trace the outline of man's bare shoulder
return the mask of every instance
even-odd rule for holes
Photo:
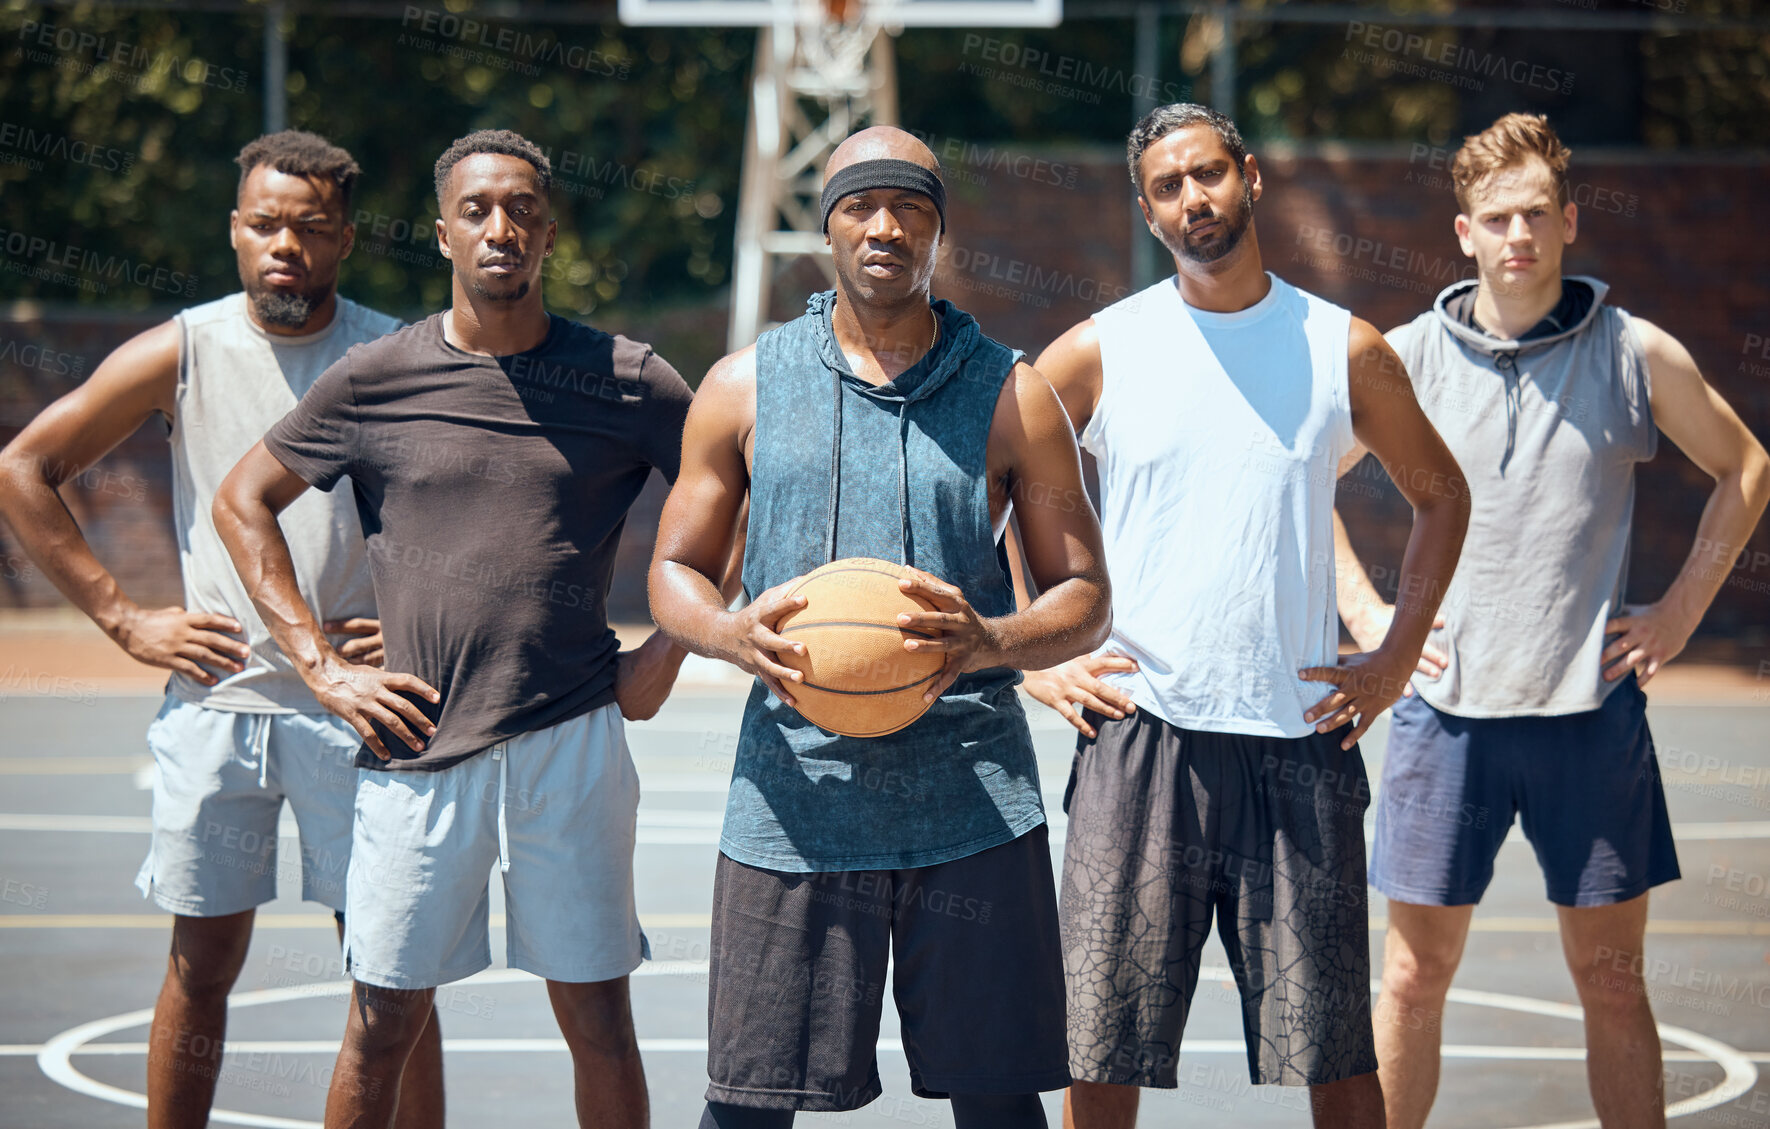
[[[135,410],[145,398],[151,407],[171,417],[175,401],[182,343],[182,331],[176,319],[169,319],[134,336],[119,346],[103,360],[82,389],[93,398],[92,410],[105,411],[112,403]]]
[[[1055,389],[1038,368],[1022,360],[1014,366],[1004,381],[994,409],[991,437],[992,444],[999,438],[1029,438],[1036,442],[1050,441],[1053,435],[1072,443],[1069,420]]]
[[[1382,332],[1372,323],[1353,315],[1350,319],[1349,336],[1349,356],[1355,360],[1362,360],[1379,354],[1384,351],[1387,341]]]
[[[1099,404],[1104,381],[1103,365],[1098,323],[1090,317],[1070,328],[1043,351],[1036,360],[1036,370],[1055,392],[1077,433],[1087,426]]]
[[[1649,361],[1680,360],[1689,355],[1688,351],[1676,337],[1655,323],[1637,315],[1629,315],[1627,320]]]
[[[1072,326],[1049,345],[1039,356],[1036,364],[1042,373],[1048,366],[1067,370],[1078,366],[1091,366],[1098,368],[1100,361],[1100,346],[1099,327],[1094,318],[1090,317]]]
[[[755,345],[753,344],[723,357],[712,365],[697,390],[697,398],[703,395],[719,398],[736,395],[746,396],[753,399],[756,384]]]
[[[756,345],[746,345],[742,349],[730,352],[713,362],[713,366],[706,371],[706,379],[701,380],[701,391],[712,391],[713,395],[730,395],[734,393],[756,393]]]
[[[755,346],[751,345],[721,358],[710,368],[697,389],[691,409],[691,417],[705,426],[710,424],[738,433],[744,432],[753,424],[756,411],[756,388]]]
[[[1052,402],[1052,386],[1040,369],[1025,359],[1014,364],[1005,379],[998,398],[998,407],[1013,402],[1024,404]]]
[[[170,421],[175,419],[181,331],[175,321],[168,321],[137,334],[112,351],[81,384],[43,409],[5,448],[23,458],[30,454],[50,456],[58,460],[78,462],[82,452],[95,461],[157,412]]]
[[[147,376],[176,376],[181,346],[181,331],[176,319],[169,319],[134,336],[117,348],[107,359],[121,361]]]

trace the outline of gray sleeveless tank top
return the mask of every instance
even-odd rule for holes
[[[942,329],[936,350],[891,382],[875,388],[853,374],[835,341],[831,323],[835,294],[812,295],[805,315],[761,336],[756,345],[757,397],[749,521],[743,580],[751,597],[842,557],[866,556],[908,563],[958,586],[982,616],[1002,616],[1015,610],[1008,572],[993,534],[987,489],[987,443],[997,397],[1020,354],[983,336],[974,319],[941,299],[932,303]],[[756,682],[745,707],[720,850],[738,862],[779,871],[812,872],[920,867],[957,859],[1012,840],[1045,821],[1033,748],[1016,689],[1019,671],[997,667],[964,675],[916,722],[892,735],[864,739],[833,735],[814,726]]]
[[[1447,307],[1478,285],[1473,280],[1447,287],[1430,310],[1389,335],[1412,380],[1421,407],[1460,464],[1471,493],[1472,515],[1458,564],[1441,606],[1446,625],[1429,639],[1450,657],[1441,679],[1413,678],[1417,694],[1442,712],[1465,717],[1548,716],[1595,710],[1621,682],[1605,682],[1600,665],[1607,618],[1620,613],[1626,589],[1636,464],[1654,457],[1657,435],[1650,408],[1648,364],[1627,313],[1604,303],[1607,286],[1596,279],[1569,277],[1564,285],[1592,287],[1592,301],[1584,316],[1561,332],[1515,340],[1498,339],[1460,321]]]
[[[333,322],[315,334],[291,338],[269,334],[250,320],[242,292],[179,313],[180,357],[175,412],[171,433],[175,524],[187,609],[229,615],[242,623],[252,654],[244,669],[209,687],[175,671],[167,692],[196,705],[248,713],[324,713],[260,619],[214,527],[210,509],[221,481],[269,428],[291,410],[320,374],[354,345],[398,329],[400,321],[339,297]],[[352,490],[308,491],[281,513],[279,521],[291,551],[301,595],[321,621],[375,615],[373,590]]]

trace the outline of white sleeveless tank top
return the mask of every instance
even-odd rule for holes
[[[180,355],[175,411],[171,434],[175,522],[187,609],[229,615],[242,623],[252,653],[244,669],[209,687],[175,671],[168,684],[170,694],[205,707],[251,713],[324,712],[262,623],[216,531],[210,510],[221,481],[274,423],[281,419],[324,371],[353,345],[386,335],[402,323],[339,296],[333,321],[318,333],[297,337],[271,335],[250,321],[242,292],[179,313]],[[374,594],[352,489],[308,491],[281,513],[279,521],[290,548],[301,595],[321,621],[375,615]]]
[[[1313,731],[1302,715],[1331,688],[1296,678],[1298,669],[1335,662],[1338,642],[1332,523],[1337,464],[1354,445],[1348,389],[1349,312],[1269,275],[1269,294],[1246,310],[1223,315],[1185,305],[1172,277],[1095,314],[1104,372],[1100,402],[1079,439],[1098,462],[1107,563],[1112,585],[1114,621],[1107,648],[1136,658],[1140,671],[1107,676],[1139,705],[1174,725],[1193,730],[1296,738]]]

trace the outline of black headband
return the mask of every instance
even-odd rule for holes
[[[840,169],[827,180],[823,188],[821,199],[824,233],[828,235],[828,219],[842,197],[873,189],[899,189],[917,192],[930,197],[941,222],[941,235],[945,230],[945,192],[943,184],[935,172],[913,162],[896,158],[884,158],[857,162]]]

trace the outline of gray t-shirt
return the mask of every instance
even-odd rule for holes
[[[176,406],[170,436],[174,516],[187,609],[229,615],[241,622],[251,654],[240,672],[216,671],[220,680],[212,687],[174,671],[167,690],[184,701],[210,708],[250,713],[325,713],[260,619],[215,528],[211,507],[222,480],[275,422],[288,413],[325,370],[354,345],[399,329],[399,321],[339,296],[333,321],[317,333],[294,337],[269,333],[252,322],[242,292],[179,313],[180,349]],[[360,523],[348,498],[309,493],[288,506],[279,517],[303,599],[321,621],[376,616]]]
[[[309,484],[326,491],[347,475],[354,489],[386,644],[386,669],[416,674],[441,692],[440,706],[419,702],[438,730],[421,755],[384,732],[391,763],[361,749],[359,766],[400,770],[443,769],[513,736],[558,724],[613,701],[617,641],[606,620],[606,596],[625,516],[654,467],[674,482],[690,391],[677,372],[648,346],[556,317],[543,344],[528,352],[495,358],[463,352],[444,340],[440,314],[346,353],[264,438],[270,453]]]

